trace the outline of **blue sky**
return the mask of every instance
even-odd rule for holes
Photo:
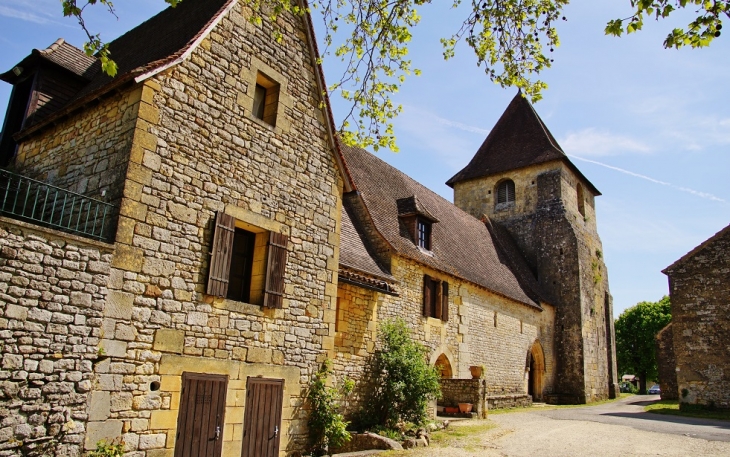
[[[661,44],[665,35],[674,26],[687,22],[687,14],[672,21],[648,21],[643,32],[620,38],[606,37],[602,31],[608,19],[629,16],[628,0],[576,0],[564,12],[569,21],[558,23],[561,43],[554,54],[555,64],[542,76],[550,87],[535,108],[571,159],[604,195],[596,199],[599,233],[602,238],[616,317],[624,309],[642,300],[657,300],[668,293],[667,279],[660,271],[730,222],[730,71],[730,41],[724,35],[708,49],[664,50]],[[450,200],[453,192],[443,183],[468,162],[517,91],[493,85],[477,67],[471,51],[462,45],[454,59],[444,63],[438,39],[456,31],[461,14],[448,8],[451,2],[437,1],[420,9],[423,18],[414,36],[410,54],[415,67],[424,71],[422,76],[409,78],[393,100],[405,107],[395,126],[401,152],[379,151],[379,156]],[[34,48],[44,49],[60,36],[80,48],[85,37],[72,20],[61,18],[59,0],[1,0],[0,11],[0,71],[7,71]],[[119,20],[96,8],[86,17],[91,27],[109,41],[166,6],[162,0],[120,0],[116,2]],[[4,117],[11,86],[0,83],[0,106]],[[336,80],[337,62],[325,60],[325,70],[328,81]],[[336,118],[346,107],[334,94],[333,107]]]

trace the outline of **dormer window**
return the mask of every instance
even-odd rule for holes
[[[432,214],[428,212],[415,195],[413,196],[399,199],[396,201],[397,205],[399,222],[402,236],[410,238],[414,244],[422,250],[428,251],[432,251],[432,224],[439,222]]]
[[[431,250],[431,222],[421,218],[417,218],[418,242],[418,246],[426,250]]]
[[[515,203],[515,183],[511,180],[507,179],[499,183],[497,187],[497,204]]]

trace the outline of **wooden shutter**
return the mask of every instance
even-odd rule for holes
[[[287,252],[288,236],[274,232],[270,232],[268,254],[265,292],[263,306],[271,308],[282,308],[283,303],[284,283],[284,279],[287,257]]]
[[[433,283],[433,291],[432,303],[431,307],[433,311],[432,317],[438,319],[442,319],[442,287],[441,285],[442,281],[436,279]]]
[[[449,297],[449,285],[445,280],[442,284],[442,304],[441,302],[442,309],[441,318],[443,322],[448,322],[449,318],[448,295]]]
[[[235,218],[220,211],[216,215],[215,227],[210,255],[209,275],[207,289],[207,294],[221,297],[226,297],[229,283],[229,275],[235,227]]]
[[[432,299],[432,294],[433,290],[431,277],[428,275],[424,275],[423,286],[423,314],[426,318],[432,316],[433,312],[432,306],[433,302]]]
[[[192,373],[185,372],[183,375],[177,426],[174,457],[220,457],[222,449],[224,420],[226,402],[227,376]]]

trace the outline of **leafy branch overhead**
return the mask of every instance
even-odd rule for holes
[[[634,11],[632,15],[626,18],[609,21],[605,29],[607,35],[621,36],[624,32],[631,33],[641,30],[644,24],[644,19],[653,17],[657,20],[667,17],[675,11],[686,8],[694,9],[696,16],[685,28],[674,28],[667,36],[664,42],[664,48],[690,46],[694,48],[709,46],[714,39],[721,36],[723,18],[730,18],[730,0],[630,0],[631,6]]]
[[[393,97],[408,76],[420,73],[407,57],[413,29],[421,21],[417,10],[430,4],[433,0],[310,0],[311,9],[319,13],[325,29],[323,55],[340,59],[344,65],[344,71],[328,89],[350,102],[350,109],[343,118],[340,133],[342,140],[348,145],[371,146],[376,150],[382,147],[397,151],[392,121],[403,108],[393,102]],[[563,11],[570,0],[453,0],[452,8],[463,12],[464,21],[452,35],[441,39],[444,58],[448,60],[455,55],[457,45],[463,42],[475,52],[477,65],[483,68],[487,77],[503,87],[518,87],[534,101],[538,101],[547,85],[539,79],[539,74],[553,63],[551,54],[560,43],[556,26],[560,21],[567,20]],[[628,0],[634,12],[630,17],[610,21],[605,28],[606,34],[618,36],[640,30],[648,17],[663,18],[680,9],[693,8],[696,16],[686,29],[674,29],[665,40],[664,47],[705,46],[721,34],[723,17],[730,17],[730,0]],[[62,0],[64,16],[76,18],[89,40],[85,45],[86,53],[99,57],[104,72],[112,76],[116,75],[117,67],[106,43],[88,28],[82,16],[88,6],[101,5],[115,16],[112,0]],[[252,10],[251,22],[259,26],[266,17],[274,26],[274,37],[278,42],[283,39],[276,20],[281,13],[303,14],[310,11],[303,0],[240,0]],[[173,7],[183,0],[163,0]]]

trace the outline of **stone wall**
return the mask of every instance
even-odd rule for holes
[[[285,33],[282,44],[272,40],[270,23],[257,27],[248,20],[250,12],[238,3],[212,30],[186,60],[143,83],[120,216],[109,288],[120,306],[105,316],[103,326],[110,338],[102,343],[111,357],[109,366],[99,367],[98,374],[111,381],[100,389],[108,394],[112,406],[100,420],[89,425],[86,447],[95,443],[89,436],[124,434],[130,451],[145,452],[147,456],[170,455],[174,447],[181,371],[227,374],[229,378],[227,403],[237,405],[226,412],[223,453],[241,452],[246,376],[280,377],[286,372],[281,448],[282,456],[304,447],[306,414],[300,409],[308,379],[323,359],[323,351],[334,346],[329,323],[334,323],[341,184],[327,134],[301,17],[283,14],[278,18]],[[269,309],[253,304],[212,297],[205,294],[215,212],[226,211],[246,230],[280,233],[289,236],[283,309]],[[275,127],[250,115],[257,71],[280,84],[279,105]],[[173,355],[184,363],[164,365]]]
[[[511,394],[507,395],[495,395],[487,397],[488,409],[506,409],[530,407],[532,404],[532,399],[529,395],[523,394]]]
[[[395,256],[391,259],[393,275],[396,279],[399,296],[386,295],[348,284],[339,284],[338,289],[340,313],[333,357],[336,374],[342,373],[360,382],[370,354],[376,343],[378,322],[398,318],[405,320],[412,332],[412,337],[423,344],[428,350],[430,364],[434,365],[439,356],[444,355],[451,365],[454,378],[471,380],[470,366],[485,365],[486,395],[527,394],[527,381],[526,360],[533,347],[542,355],[541,387],[537,395],[551,393],[555,380],[555,354],[552,342],[554,329],[555,309],[545,303],[542,311],[510,300],[474,285],[426,267],[406,258]],[[449,282],[449,322],[422,316],[423,274]],[[356,409],[369,386],[359,384],[349,404],[349,411]]]
[[[726,349],[730,342],[730,260],[730,226],[706,242],[699,248],[664,271],[669,277],[673,336],[677,370],[677,379],[680,407],[700,407],[730,409],[730,360]]]
[[[661,391],[661,400],[678,400],[678,392],[676,366],[676,360],[674,355],[673,336],[672,324],[670,323],[657,334],[656,339],[656,346],[659,384]]]
[[[487,387],[485,379],[441,379],[440,382],[442,397],[437,404],[441,406],[459,407],[459,403],[471,403],[473,406],[473,412],[476,412],[479,418],[487,418]]]
[[[75,404],[72,414],[80,422],[74,429],[74,450],[94,448],[98,440],[124,439],[126,450],[136,457],[170,457],[174,452],[182,376],[184,371],[228,375],[223,453],[240,454],[247,378],[254,375],[285,380],[280,455],[302,450],[307,437],[303,397],[311,375],[334,345],[334,331],[342,183],[332,150],[303,18],[283,12],[277,19],[284,41],[272,40],[272,25],[266,21],[257,27],[249,21],[251,12],[238,3],[228,12],[184,61],[23,142],[22,172],[75,189],[93,193],[91,182],[80,170],[100,172],[104,161],[124,178],[119,187],[120,213],[113,255],[108,259],[103,297],[93,296],[93,340],[79,342],[79,350],[104,356],[97,364],[84,364],[80,383],[94,379],[87,413],[85,397]],[[281,310],[206,295],[213,222],[217,211],[232,215],[239,227],[261,233],[276,232],[288,236],[283,305]],[[276,82],[280,90],[275,125],[252,116],[254,87],[259,73]],[[10,367],[31,363],[12,352],[3,363]],[[97,140],[117,155],[105,158],[95,150]],[[67,153],[75,135],[80,154]],[[77,128],[89,124],[89,134]],[[62,138],[68,143],[53,149]],[[123,166],[116,160],[126,154]],[[52,170],[68,170],[54,176]]]
[[[0,375],[0,455],[37,455],[32,453],[48,446],[46,455],[75,456],[81,454],[90,391],[95,387],[94,366],[106,357],[99,349],[99,342],[102,337],[102,309],[108,294],[106,286],[109,277],[112,246],[0,217],[0,352],[2,356]]]
[[[123,92],[99,100],[98,104],[85,107],[84,111],[77,114],[72,121],[61,122],[48,128],[40,134],[20,142],[17,155],[11,167],[14,171],[32,178],[75,192],[100,199],[117,205],[122,197],[123,187],[132,140],[132,136],[139,107],[140,90],[129,92]],[[102,191],[106,191],[102,198]]]

